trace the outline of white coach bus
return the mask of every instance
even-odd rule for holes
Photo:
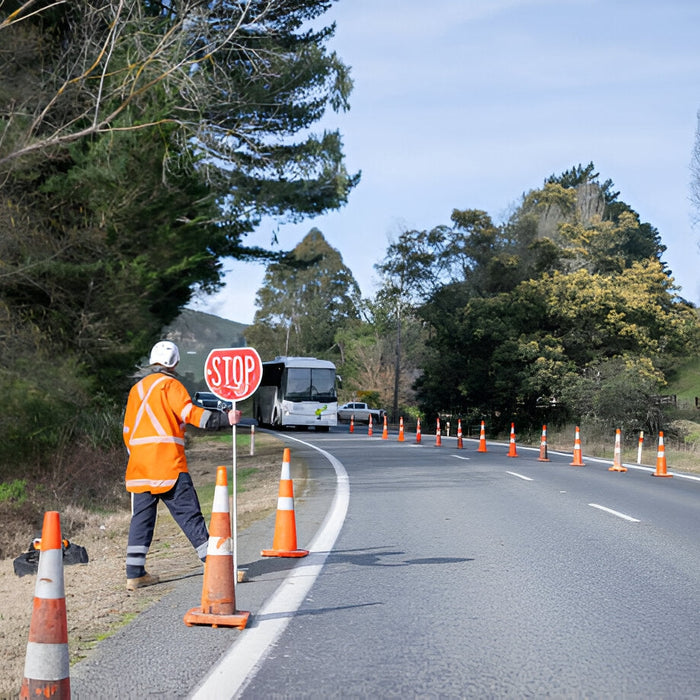
[[[337,426],[337,407],[336,368],[332,362],[309,357],[278,357],[271,361],[263,362],[263,368],[261,384],[253,396],[253,414],[260,425],[276,428],[291,427],[309,428],[313,427],[320,431],[327,431],[332,426]]]

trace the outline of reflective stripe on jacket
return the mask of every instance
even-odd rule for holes
[[[129,456],[126,472],[126,489],[130,492],[143,492],[162,493],[171,489],[175,484],[180,472],[188,472],[185,454],[185,428],[186,422],[204,429],[210,415],[209,411],[192,404],[190,396],[182,383],[173,376],[164,372],[154,372],[140,380],[130,391],[125,412],[123,431],[124,440]]]

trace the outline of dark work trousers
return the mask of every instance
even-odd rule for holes
[[[165,493],[154,494],[150,492],[132,493],[132,515],[128,539],[126,563],[126,575],[128,579],[141,577],[146,574],[145,566],[146,556],[152,541],[156,520],[158,504],[161,499],[194,548],[202,562],[206,559],[208,540],[208,531],[201,510],[200,504],[189,473],[180,473],[175,486]]]

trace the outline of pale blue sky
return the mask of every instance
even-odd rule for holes
[[[280,248],[293,248],[313,226],[319,228],[352,271],[365,297],[376,292],[374,264],[383,259],[390,236],[404,229],[428,229],[449,222],[452,209],[482,208],[497,222],[504,221],[523,193],[542,186],[545,177],[593,161],[603,181],[611,178],[622,199],[658,230],[667,249],[664,257],[685,297],[700,306],[700,227],[692,228],[693,211],[690,201],[690,164],[700,108],[700,2],[696,0],[426,0],[340,0],[326,16],[338,24],[332,47],[351,68],[355,85],[348,114],[328,115],[325,125],[341,129],[349,171],[362,170],[362,180],[342,210],[298,224],[277,227]],[[226,289],[192,307],[243,323],[253,322],[255,295],[263,280],[264,266],[230,261]],[[269,246],[273,231],[271,223],[249,238],[250,243]]]

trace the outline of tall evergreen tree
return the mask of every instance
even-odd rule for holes
[[[321,357],[335,357],[338,353],[334,336],[344,325],[359,318],[360,291],[352,273],[344,264],[340,253],[329,245],[320,231],[314,227],[289,254],[268,266],[263,283],[256,296],[256,311],[253,324],[246,333],[247,340],[266,358],[278,355],[309,355]]]

